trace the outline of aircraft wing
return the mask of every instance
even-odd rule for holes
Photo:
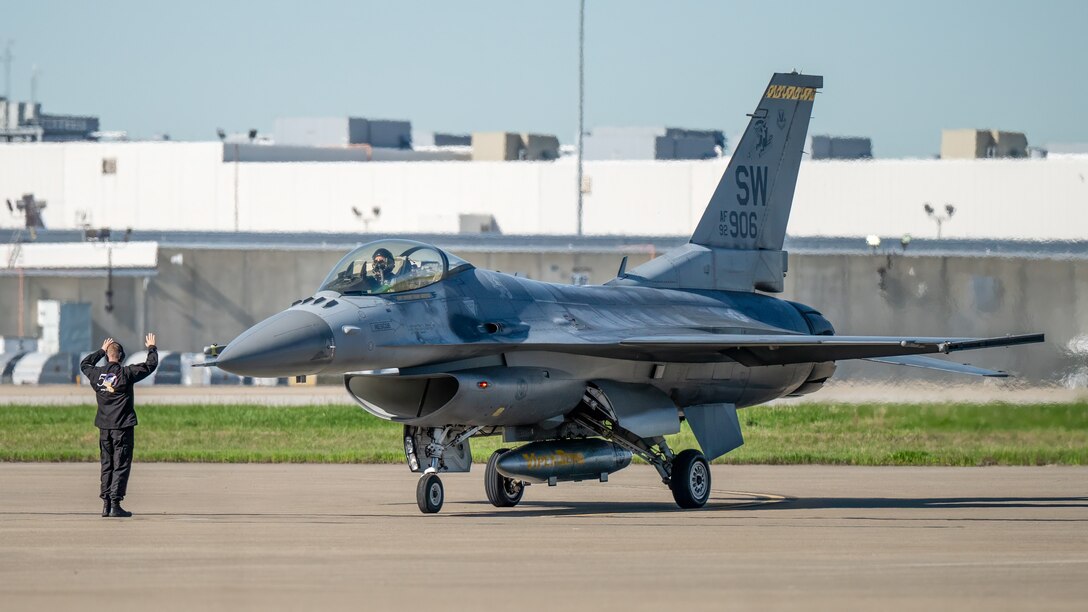
[[[1042,342],[1044,334],[1032,334],[991,338],[903,337],[864,336],[808,335],[693,334],[688,335],[654,336],[629,338],[620,342],[620,346],[635,347],[651,351],[716,352],[727,356],[746,366],[779,365],[794,363],[832,361],[851,359],[868,359],[950,352]]]
[[[719,360],[724,355],[748,367],[854,359],[879,360],[889,363],[979,375],[1000,376],[1004,373],[938,360],[906,357],[1041,342],[1045,339],[1043,334],[1034,334],[985,338],[849,336],[785,334],[731,334],[694,333],[628,337],[585,337],[573,342],[486,342],[463,344],[421,345],[385,345],[383,350],[418,351],[426,355],[440,350],[447,359],[464,359],[515,351],[544,351],[626,359],[646,359],[691,362]]]

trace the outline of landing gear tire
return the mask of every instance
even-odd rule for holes
[[[711,489],[711,479],[709,465],[703,454],[696,450],[690,449],[678,453],[673,460],[670,481],[670,487],[677,505],[684,509],[701,508],[706,504],[709,498]]]
[[[440,511],[442,507],[444,499],[444,487],[438,475],[433,473],[422,475],[417,484],[416,496],[419,509],[424,513],[436,513]]]
[[[504,476],[496,470],[499,458],[509,449],[498,449],[490,456],[485,471],[485,490],[488,500],[496,507],[514,507],[522,500],[525,488],[523,483]]]

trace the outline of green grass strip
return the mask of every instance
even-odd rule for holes
[[[949,404],[907,405],[885,404],[804,405],[747,408],[739,413],[747,444],[722,458],[719,463],[758,464],[940,465],[953,466],[1002,465],[1088,465],[1088,403],[1023,405],[997,404]],[[138,461],[181,462],[255,462],[402,463],[401,426],[376,419],[354,406],[270,407],[251,405],[145,405],[137,407],[140,423],[136,430]],[[94,406],[4,406],[0,408],[0,461],[98,461]],[[481,461],[502,444],[500,437],[472,439],[474,459]],[[687,426],[669,441],[675,450],[697,446]]]

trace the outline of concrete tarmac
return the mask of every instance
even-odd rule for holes
[[[415,478],[404,466],[318,465],[135,464],[126,507],[137,514],[129,520],[98,517],[97,464],[0,464],[0,610],[192,610],[196,609],[513,610],[934,609],[982,610],[1083,609],[1088,597],[1088,467],[884,468],[808,466],[713,466],[713,499],[705,510],[679,511],[651,468],[640,464],[613,475],[609,483],[564,483],[554,488],[534,484],[516,509],[495,509],[484,498],[481,465],[468,474],[445,475],[447,501],[441,515],[421,515],[414,501]]]

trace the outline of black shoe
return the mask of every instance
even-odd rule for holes
[[[132,516],[132,513],[123,509],[120,504],[120,500],[112,501],[112,506],[109,513],[109,517],[118,517],[123,518]]]
[[[103,503],[103,507],[101,516],[106,517],[110,516],[110,514],[112,507],[112,501],[109,499],[105,499]]]

